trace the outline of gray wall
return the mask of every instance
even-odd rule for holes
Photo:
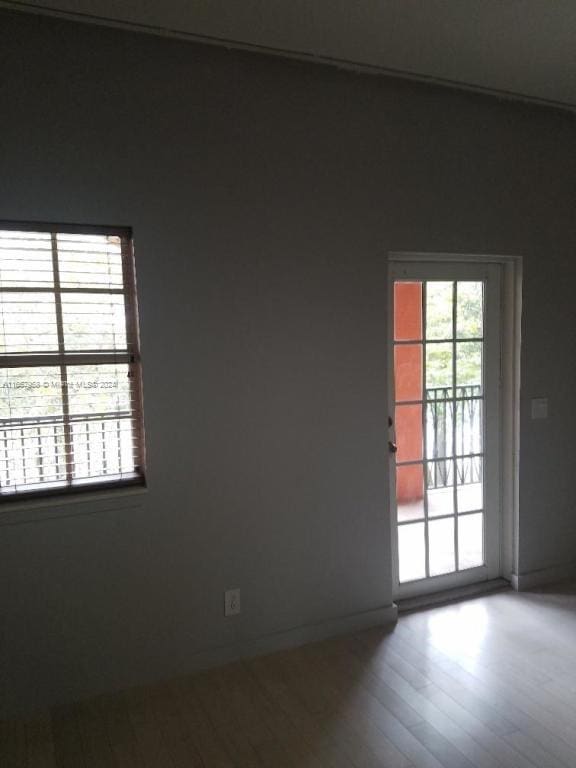
[[[0,19],[0,218],[133,225],[135,234],[143,354],[149,489],[144,496],[42,510],[30,517],[11,514],[0,529],[0,633],[6,710],[13,711],[191,669],[198,651],[238,646],[251,638],[386,607],[391,601],[389,526],[386,498],[386,253],[390,250],[439,250],[524,255],[523,373],[520,571],[576,560],[576,529],[573,442],[575,431],[574,279],[575,121],[570,115],[443,90],[196,45],[34,17],[1,14]],[[233,621],[222,617],[222,590],[237,586],[242,587],[243,614]],[[529,397],[549,396],[551,412],[548,422],[529,422]]]

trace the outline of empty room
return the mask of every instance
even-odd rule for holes
[[[571,0],[197,0],[0,0],[0,767],[12,768],[576,768],[576,301],[576,4]]]

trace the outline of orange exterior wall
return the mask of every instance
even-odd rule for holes
[[[395,284],[394,301],[394,337],[396,341],[415,341],[412,345],[395,345],[394,355],[396,408],[395,415],[396,441],[398,445],[397,462],[421,460],[423,456],[422,405],[401,405],[402,401],[422,401],[423,376],[422,356],[423,352],[422,333],[422,284],[417,282],[403,283],[399,282]],[[424,493],[423,472],[423,465],[398,467],[396,482],[397,502],[411,502],[422,498]]]

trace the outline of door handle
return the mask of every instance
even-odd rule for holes
[[[397,453],[398,447],[397,449],[397,444],[391,440],[389,440],[388,443],[389,452],[393,454]],[[388,417],[388,424],[389,428],[393,428],[393,421],[391,417]]]

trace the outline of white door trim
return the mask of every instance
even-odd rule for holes
[[[522,256],[508,255],[457,253],[431,252],[421,252],[415,251],[411,252],[393,251],[388,254],[388,258],[389,262],[408,262],[412,261],[421,262],[436,262],[445,263],[456,262],[465,263],[470,262],[478,264],[494,263],[505,264],[522,264]]]
[[[485,566],[462,573],[459,583],[464,584],[487,580],[499,575],[514,582],[518,559],[518,510],[520,351],[522,257],[509,255],[406,252],[391,252],[388,256],[388,318],[389,328],[393,328],[393,270],[401,263],[407,264],[413,262],[443,264],[474,264],[480,267],[492,264],[500,266],[499,316],[501,328],[499,407],[501,418],[499,440],[492,450],[498,452],[500,459],[500,481],[496,492],[498,497],[496,503],[500,510],[499,548],[499,562],[497,570]],[[389,464],[389,493],[388,504],[392,543],[392,580],[395,597],[398,597],[398,567],[396,522],[393,513],[395,506],[395,480],[394,461]],[[390,332],[387,336],[388,383],[389,391],[388,405],[390,416],[394,413],[393,393],[394,387],[393,345]],[[449,576],[433,578],[434,588],[440,590],[454,587],[454,579]],[[402,596],[408,596],[412,589],[403,585]],[[412,594],[420,592],[416,582]]]

